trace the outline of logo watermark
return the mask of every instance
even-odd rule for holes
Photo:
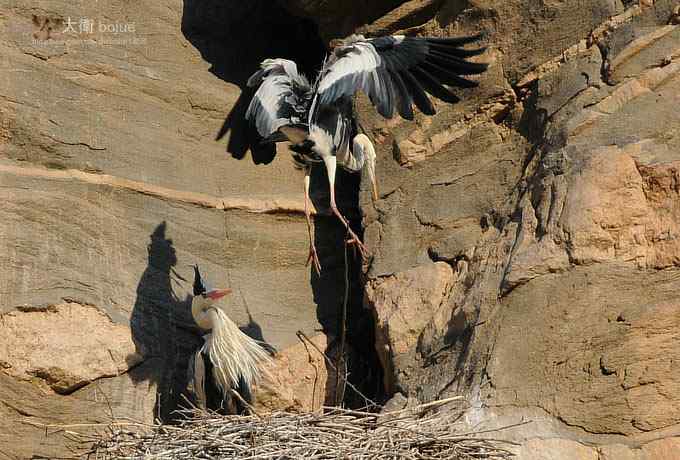
[[[99,20],[86,17],[74,18],[69,16],[65,19],[58,19],[33,16],[33,25],[32,44],[39,46],[70,45],[94,46],[101,45],[146,45],[146,37],[136,37],[137,25],[133,22],[115,22]]]

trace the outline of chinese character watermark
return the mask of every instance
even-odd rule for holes
[[[79,22],[79,27],[80,33],[93,33],[94,26],[94,22],[87,18],[81,18]]]
[[[58,45],[62,44],[103,45],[141,45],[146,43],[146,38],[132,36],[136,31],[136,26],[134,22],[106,22],[85,17],[78,18],[68,17],[64,19],[45,18],[33,16],[34,31],[33,36],[35,45]]]
[[[73,33],[77,33],[77,32],[73,25],[72,21],[70,17],[68,17],[67,20],[66,24],[66,28],[61,32],[63,33],[67,33],[71,32]]]
[[[80,18],[76,21],[70,17],[68,17],[65,23],[65,27],[62,33],[82,34],[87,33],[91,34],[96,32],[117,34],[124,33],[135,33],[136,29],[134,22],[116,23],[97,21],[86,17]]]

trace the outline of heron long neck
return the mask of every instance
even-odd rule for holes
[[[193,319],[200,328],[207,331],[213,328],[213,322],[210,314],[204,310],[198,302],[194,301],[191,307]]]

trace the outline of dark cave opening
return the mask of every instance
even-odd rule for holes
[[[261,0],[246,2],[215,0],[184,0],[182,33],[211,65],[210,72],[225,81],[240,86],[242,93],[227,117],[218,138],[231,130],[231,137],[245,128],[242,121],[252,94],[244,83],[265,58],[287,58],[296,62],[301,72],[311,79],[315,77],[326,53],[325,45],[314,22],[309,19],[293,16],[276,2]],[[337,355],[339,349],[346,276],[349,282],[346,322],[346,353],[348,381],[368,398],[379,403],[384,401],[383,372],[375,348],[375,327],[372,313],[363,306],[364,284],[360,259],[350,250],[346,259],[344,245],[345,231],[338,219],[323,212],[328,209],[328,181],[323,166],[313,168],[311,184],[312,199],[319,213],[315,218],[315,240],[323,269],[320,277],[310,268],[311,285],[317,307],[317,318],[325,334],[331,339],[326,354],[332,357]],[[358,197],[360,178],[339,169],[336,182],[339,208],[349,218],[355,231],[361,236],[361,214]],[[343,404],[349,407],[357,408],[367,406],[364,398],[348,387],[344,392]],[[235,152],[229,149],[233,157],[243,161],[253,161],[253,168],[263,161],[257,158],[248,159],[247,152]]]
[[[220,79],[244,87],[247,78],[256,70],[262,59],[276,57],[294,60],[304,74],[310,78],[314,77],[326,51],[325,46],[318,34],[316,26],[311,20],[292,16],[275,2],[263,0],[255,0],[248,2],[208,0],[184,0],[182,23],[182,33],[201,54],[204,59],[212,65],[210,71]]]

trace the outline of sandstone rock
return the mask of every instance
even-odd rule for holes
[[[639,460],[641,457],[641,450],[632,448],[621,444],[615,444],[598,448],[599,460]]]
[[[376,348],[387,371],[385,384],[389,395],[406,384],[410,378],[409,364],[417,350],[418,340],[425,327],[442,306],[447,297],[453,274],[450,266],[442,262],[415,268],[375,282],[367,287],[367,299],[376,316],[377,339]]]
[[[673,2],[658,2],[644,8],[624,2],[593,3],[590,17],[579,19],[581,25],[598,17],[598,24],[588,36],[558,23],[568,17],[560,13],[550,27],[565,34],[542,39],[544,15],[567,7],[564,3],[551,3],[532,18],[531,32],[514,28],[514,3],[477,2],[456,12],[451,20],[458,33],[493,22],[479,17],[504,18],[490,28],[507,33],[491,42],[511,42],[499,59],[505,77],[516,84],[516,98],[498,123],[482,123],[471,130],[469,145],[465,136],[442,146],[435,155],[427,155],[427,143],[452,127],[434,117],[430,125],[398,124],[380,145],[379,165],[385,198],[373,206],[364,200],[366,236],[375,256],[367,268],[369,301],[372,288],[421,266],[424,260],[447,261],[455,271],[439,323],[421,335],[417,350],[437,350],[436,359],[422,362],[415,352],[387,362],[386,373],[397,376],[404,370],[412,380],[398,388],[409,396],[430,399],[464,392],[469,398],[471,426],[493,417],[513,423],[524,414],[541,415],[531,428],[556,445],[572,446],[576,455],[558,447],[540,458],[597,458],[597,445],[612,444],[610,436],[649,442],[653,436],[671,436],[680,420],[675,393],[678,382],[675,374],[678,298],[673,286],[677,277],[676,212],[679,194],[674,188],[678,157],[679,83],[675,52],[680,44],[677,28],[665,26]],[[526,444],[525,455],[540,455],[537,438],[528,432],[516,437]],[[417,29],[418,34],[445,33],[440,17]],[[541,49],[518,58],[518,43],[540,43]],[[474,103],[479,108],[488,97],[483,80]],[[410,283],[405,279],[389,289],[398,293]],[[411,307],[415,313],[430,303],[425,300]],[[551,56],[540,54],[557,45]],[[382,133],[383,125],[375,121],[375,130]],[[393,166],[394,159],[409,169]],[[378,332],[389,329],[378,323]]]
[[[142,356],[137,353],[128,327],[113,323],[105,314],[90,306],[73,303],[66,303],[35,311],[17,311],[4,314],[0,323],[0,358],[5,373],[21,380],[37,381],[59,393],[69,393],[97,379],[119,375],[141,362]]]
[[[335,330],[344,290],[344,262],[336,243],[344,237],[336,222],[319,215],[316,231],[325,270],[320,278],[309,277],[300,177],[282,151],[267,169],[225,157],[223,146],[213,141],[231,108],[244,106],[240,86],[263,56],[299,57],[305,71],[316,70],[325,41],[354,32],[456,36],[485,30],[489,51],[481,58],[493,63],[477,89],[458,92],[464,101],[454,107],[436,102],[437,116],[385,121],[360,102],[361,119],[377,139],[381,200],[372,205],[365,189],[360,195],[370,259],[365,266],[367,306],[376,310],[378,344],[388,391],[399,390],[412,401],[464,394],[470,407],[464,418],[472,426],[513,424],[526,415],[534,423],[502,433],[521,442],[526,458],[663,459],[675,456],[680,409],[678,371],[678,175],[680,143],[677,1],[484,1],[278,2],[312,21],[295,19],[274,2],[173,1],[168,4],[68,4],[55,0],[36,6],[22,0],[2,7],[0,23],[4,78],[0,93],[0,264],[0,307],[7,331],[38,329],[57,349],[71,351],[72,342],[62,342],[53,325],[18,319],[56,315],[58,324],[68,324],[64,304],[75,305],[106,334],[90,368],[31,353],[26,341],[3,335],[0,378],[0,443],[9,457],[71,455],[61,431],[44,425],[106,422],[123,416],[146,421],[166,417],[179,396],[188,355],[200,341],[188,311],[192,263],[199,263],[213,283],[235,288],[230,313],[250,333],[282,350],[273,384],[261,392],[264,407],[313,408],[322,403],[318,382],[332,381],[319,358],[301,348],[293,332],[323,328],[327,335],[314,338],[322,348]],[[130,41],[106,45],[106,33],[65,32],[68,19],[105,18],[136,26]],[[352,355],[369,354],[374,338],[355,325],[366,320],[353,309],[349,333],[361,344]],[[324,176],[318,170],[313,177],[315,205],[322,215],[328,192]],[[356,217],[356,178],[342,177],[348,193],[341,205]],[[350,264],[352,303],[360,302],[363,293],[356,265]],[[57,390],[71,394],[45,393],[45,379]],[[107,358],[100,350],[126,351]]]
[[[680,446],[678,437],[670,437],[670,438],[655,440],[644,444],[638,447],[631,447],[619,444],[615,445],[605,446],[598,449],[600,455],[599,460],[674,460],[680,457]]]
[[[278,0],[282,5],[296,15],[311,18],[316,22],[321,36],[327,41],[336,38],[343,38],[351,33],[359,26],[370,23],[401,4],[404,0],[381,0],[368,3],[360,0],[353,0],[341,2],[331,2],[316,0]]]
[[[16,379],[0,371],[0,444],[3,454],[9,458],[49,458],[78,456],[86,452],[88,444],[74,441],[65,429],[88,435],[94,435],[114,420],[131,419],[149,423],[153,421],[153,411],[156,398],[156,389],[148,384],[148,381],[138,379],[139,374],[150,371],[149,367],[143,364],[129,373],[109,379],[104,378],[69,395],[47,394],[39,386]]]
[[[329,368],[325,360],[312,345],[305,343],[299,343],[278,353],[267,377],[256,391],[256,410],[268,410],[312,411],[332,403],[328,398],[335,379],[335,372]],[[327,337],[321,334],[311,338],[313,344],[321,350],[326,350],[328,346]]]
[[[599,460],[598,452],[594,449],[583,445],[575,441],[559,439],[545,439],[541,440],[537,439],[526,443],[518,450],[517,454],[518,460]]]
[[[388,413],[398,411],[405,408],[408,404],[408,400],[402,393],[396,392],[383,406],[381,413]]]
[[[642,454],[641,458],[645,460],[673,460],[680,457],[680,438],[676,437],[672,438],[669,438],[653,441],[642,446]]]
[[[228,300],[232,318],[241,326],[281,350],[297,343],[296,330],[310,334],[318,328],[317,305],[306,262],[307,238],[302,205],[302,179],[284,151],[267,168],[229,157],[214,137],[239,98],[244,80],[269,53],[291,56],[296,40],[272,40],[286,30],[290,39],[294,30],[315,66],[319,57],[310,50],[322,47],[319,37],[307,33],[314,28],[267,2],[171,2],[166,5],[76,4],[51,0],[39,6],[21,0],[0,6],[0,21],[3,76],[0,94],[0,257],[0,312],[5,318],[0,346],[2,387],[13,393],[2,392],[2,451],[13,458],[70,456],[62,434],[45,437],[45,424],[108,422],[112,416],[152,422],[157,417],[167,420],[178,402],[185,378],[187,358],[201,340],[189,312],[192,264],[198,263],[212,284],[235,289]],[[248,40],[248,46],[232,47],[247,24],[260,32]],[[103,24],[134,25],[134,32],[103,33],[98,27]],[[57,312],[22,312],[17,309],[42,309],[55,305]],[[70,320],[66,304],[86,322]],[[89,19],[93,31],[81,29]]]
[[[393,34],[401,30],[420,25],[424,21],[436,14],[442,6],[440,1],[435,0],[409,0],[411,1],[400,2],[401,4],[388,12],[370,24],[363,26],[357,28],[356,32],[369,36],[375,36]]]
[[[568,234],[569,256],[576,263],[590,263],[614,258],[635,262],[639,267],[662,268],[677,265],[680,254],[674,235],[678,233],[673,216],[677,205],[672,198],[677,192],[668,186],[677,172],[678,162],[645,166],[639,163],[626,151],[637,150],[635,144],[622,151],[615,147],[593,151],[585,169],[574,174],[573,181],[567,186],[574,191],[565,202],[562,214],[563,231]]]
[[[476,101],[472,103],[464,98],[460,103],[452,106],[435,100],[433,105],[441,113],[433,117],[417,115],[413,124],[400,119],[382,123],[391,130],[394,141],[394,156],[402,166],[410,167],[417,163],[425,161],[449,145],[467,136],[471,136],[475,129],[483,124],[504,119],[515,104],[515,94],[502,73],[502,68],[499,64],[499,53],[490,51],[474,59],[490,64],[489,71],[478,77],[470,77],[480,79],[481,88],[477,95],[483,102]]]

